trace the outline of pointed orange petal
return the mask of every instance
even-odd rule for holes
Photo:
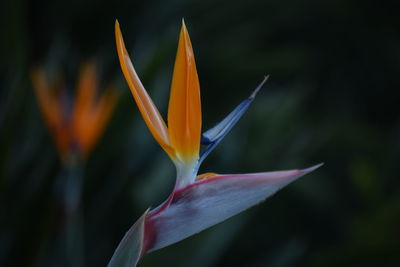
[[[77,119],[77,116],[92,108],[95,103],[98,84],[95,66],[92,61],[83,65],[79,73],[78,82],[76,90],[76,94],[74,108],[74,120]]]
[[[75,127],[74,131],[78,139],[84,156],[88,156],[91,151],[98,141],[102,134],[109,119],[110,119],[112,111],[113,111],[117,101],[117,94],[110,90],[108,90],[102,94],[102,95],[96,103],[91,109],[84,113],[74,125]]]
[[[54,98],[50,94],[50,90],[44,74],[41,70],[36,70],[32,72],[32,79],[33,85],[37,98],[39,106],[47,123],[50,124],[54,124],[60,120],[61,116],[60,111],[57,107],[57,102],[56,104]]]
[[[79,74],[74,105],[72,125],[74,138],[84,156],[87,156],[96,142],[93,137],[96,135],[96,130],[94,126],[97,120],[96,103],[97,105],[97,90],[98,86],[96,70],[95,66],[93,62],[90,62],[83,65],[79,73]]]
[[[47,126],[54,139],[57,146],[59,152],[62,157],[68,152],[68,148],[70,137],[69,130],[65,128],[63,118],[63,114],[60,103],[55,98],[50,89],[43,71],[39,69],[34,69],[31,74],[33,86],[38,101],[39,107],[45,120]]]
[[[171,157],[174,157],[174,151],[170,144],[170,141],[166,125],[159,112],[143,86],[134,68],[124,43],[118,20],[115,23],[115,31],[116,43],[119,59],[123,73],[129,86],[133,96],[146,123],[150,131],[156,140]]]
[[[200,90],[197,72],[191,42],[184,22],[181,29],[180,35],[171,88],[171,93],[169,103],[168,115],[169,133],[171,143],[175,150],[185,159],[189,159],[198,158],[201,132],[201,113]]]

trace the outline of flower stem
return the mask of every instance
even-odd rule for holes
[[[64,197],[65,216],[66,251],[67,261],[69,266],[80,267],[84,266],[84,246],[83,213],[81,203],[83,184],[83,170],[82,165],[78,162],[73,161],[66,166],[65,192]]]

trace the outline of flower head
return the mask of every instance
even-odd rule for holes
[[[249,97],[240,103],[228,116],[215,126],[201,135],[201,116],[200,89],[192,47],[188,32],[184,23],[181,29],[171,88],[168,112],[168,127],[140,81],[126,50],[118,22],[116,22],[115,27],[117,49],[122,70],[135,100],[146,123],[151,133],[175,164],[177,171],[176,183],[173,191],[166,201],[156,208],[146,212],[129,230],[115,252],[108,266],[135,266],[142,255],[169,245],[188,237],[222,221],[256,204],[270,196],[289,183],[303,175],[316,169],[319,165],[303,170],[282,171],[246,174],[230,174],[224,175],[213,173],[209,173],[198,175],[199,166],[206,157],[232,128],[247,109],[254,99],[257,93],[266,81],[267,76]],[[205,147],[200,154],[201,143]]]
[[[107,90],[98,97],[98,81],[95,67],[93,63],[87,63],[82,66],[79,74],[75,100],[73,101],[62,83],[49,83],[44,71],[38,68],[33,71],[32,76],[33,83],[38,102],[46,123],[55,141],[60,155],[63,160],[67,160],[72,156],[76,156],[86,158],[93,149],[105,127],[116,104],[117,96],[115,92],[111,90]]]

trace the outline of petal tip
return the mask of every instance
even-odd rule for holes
[[[320,163],[311,167],[307,168],[302,170],[303,173],[306,174],[311,172],[317,169],[325,164],[326,163],[321,162],[323,163]]]
[[[145,227],[145,221],[150,208],[144,212],[144,213],[134,224],[126,233],[115,251],[110,261],[107,266],[108,267],[131,266],[136,266],[141,257],[144,255]]]
[[[120,30],[120,25],[118,19],[115,19],[115,32],[118,32],[119,34]]]
[[[269,78],[270,75],[265,75],[263,80],[262,81],[252,93],[250,96],[251,99],[254,99],[255,98],[257,94],[261,89]]]

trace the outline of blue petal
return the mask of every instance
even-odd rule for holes
[[[263,80],[246,100],[242,101],[239,105],[220,122],[217,125],[203,133],[201,143],[202,144],[207,146],[201,154],[199,161],[199,166],[201,163],[216,146],[229,132],[232,128],[246,111],[254,99],[259,90],[260,90],[267,80],[269,76],[265,76]]]

